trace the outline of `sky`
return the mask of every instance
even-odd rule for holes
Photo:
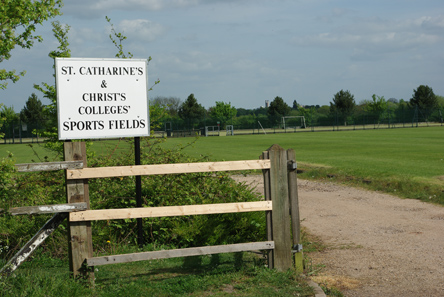
[[[354,96],[356,104],[374,95],[409,100],[418,85],[427,85],[433,88],[435,94],[444,96],[444,2],[440,0],[335,0],[155,0],[66,0],[62,9],[63,15],[53,19],[70,26],[69,39],[72,58],[114,58],[117,50],[109,39],[110,25],[104,17],[109,17],[116,30],[128,38],[123,42],[124,52],[130,52],[138,59],[152,58],[148,66],[149,86],[159,79],[160,83],[154,86],[148,97],[164,96],[181,98],[182,102],[191,94],[206,108],[214,106],[216,101],[228,102],[237,108],[255,109],[279,96],[291,107],[295,99],[300,105],[328,105],[339,90],[349,90]],[[10,82],[6,90],[0,90],[0,102],[20,112],[31,93],[36,93],[44,105],[50,103],[32,85],[43,83],[54,84],[53,69],[54,62],[47,54],[59,45],[52,33],[51,20],[38,27],[36,33],[42,35],[44,42],[35,44],[30,50],[17,48],[13,50],[11,59],[0,64],[0,68],[26,70],[26,75],[15,84]]]

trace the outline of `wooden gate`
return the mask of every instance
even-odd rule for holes
[[[79,142],[65,142],[65,164],[76,164],[77,168],[62,166],[66,171],[67,204],[45,207],[51,212],[60,212],[56,217],[58,222],[64,219],[69,212],[68,221],[69,255],[70,269],[74,277],[88,275],[94,266],[157,259],[246,251],[265,250],[269,251],[268,261],[269,267],[284,271],[292,267],[292,252],[295,253],[295,262],[297,271],[302,271],[302,249],[300,243],[300,233],[295,154],[293,150],[285,150],[275,144],[262,154],[259,160],[152,165],[88,168],[87,165],[85,143]],[[267,232],[267,241],[158,251],[106,256],[93,257],[91,226],[91,220],[109,220],[214,214],[262,211],[266,212]],[[226,171],[253,170],[263,170],[265,201],[214,204],[173,206],[91,210],[89,203],[88,179],[96,178],[134,176]]]

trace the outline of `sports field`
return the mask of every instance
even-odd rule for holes
[[[307,172],[301,177],[322,179],[328,176],[338,182],[349,182],[388,192],[394,192],[405,197],[427,199],[444,204],[444,127],[363,130],[292,133],[278,134],[201,137],[189,145],[195,138],[169,138],[161,145],[166,148],[176,148],[180,146],[184,146],[183,152],[198,159],[206,157],[213,161],[246,160],[258,159],[261,152],[276,144],[286,149],[291,148],[295,150],[299,168]],[[26,145],[9,145],[1,144],[0,149],[0,158],[6,156],[8,151],[13,152],[18,163],[40,161]],[[110,145],[119,142],[115,140],[96,141],[92,147],[97,153],[104,153]],[[50,154],[34,143],[34,149],[39,152],[40,157]],[[120,149],[125,151],[131,148],[123,140],[120,144]]]
[[[197,157],[204,155],[209,156],[211,160],[236,160],[257,159],[261,153],[275,143],[286,149],[290,148],[295,149],[298,163],[333,167],[352,175],[367,176],[402,176],[424,178],[433,180],[444,175],[444,127],[431,127],[427,128],[414,128],[396,129],[323,132],[233,136],[219,137],[201,137],[191,146],[183,150],[192,156]],[[166,141],[164,147],[173,147],[179,145],[185,145],[190,142],[190,138],[173,138]]]
[[[394,194],[402,197],[413,198],[435,203],[444,204],[444,127],[429,127],[425,128],[414,128],[371,130],[336,131],[324,132],[254,135],[215,137],[201,137],[191,146],[186,147],[183,151],[195,157],[207,156],[212,160],[237,160],[258,159],[259,155],[273,144],[277,144],[286,149],[291,148],[295,150],[299,169],[303,170],[302,178],[330,180],[368,188]],[[190,138],[175,138],[165,142],[164,147],[173,147],[179,145],[185,145],[190,142]]]

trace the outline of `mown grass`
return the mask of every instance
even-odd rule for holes
[[[382,130],[366,130],[284,134],[253,135],[228,137],[211,137],[201,138],[191,147],[186,148],[185,152],[193,156],[208,155],[213,161],[257,159],[262,151],[274,144],[278,144],[286,149],[291,148],[295,150],[299,169],[303,171],[300,178],[330,180],[390,193],[403,197],[444,204],[444,149],[444,127],[439,127],[421,128],[390,129]],[[168,139],[164,146],[169,147],[186,144],[190,139]]]
[[[363,130],[319,132],[306,132],[279,134],[231,136],[225,137],[202,137],[190,146],[194,138],[170,138],[162,145],[168,148],[179,146],[188,146],[182,151],[192,157],[209,156],[210,160],[219,161],[258,159],[259,155],[273,144],[278,144],[286,149],[294,148],[299,168],[304,172],[300,177],[310,179],[326,179],[390,193],[403,197],[418,199],[435,203],[444,204],[444,152],[444,127],[426,127],[418,128]],[[6,156],[8,151],[12,152],[18,163],[49,160],[57,158],[37,144],[33,144],[33,149],[26,145],[14,145],[2,144],[0,148],[0,157]],[[92,147],[95,152],[99,154],[116,149],[121,151],[131,149],[130,145],[123,141],[111,140],[107,141],[95,141]]]
[[[301,276],[290,270],[282,273],[266,268],[263,260],[254,254],[246,253],[238,254],[222,254],[213,256],[194,257],[158,260],[101,266],[95,268],[95,283],[93,287],[88,281],[75,281],[69,275],[65,261],[40,256],[32,261],[26,263],[16,272],[14,277],[0,280],[0,296],[156,296],[312,296],[312,289],[306,285]]]

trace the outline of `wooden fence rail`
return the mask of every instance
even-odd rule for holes
[[[17,165],[17,170],[24,172],[66,169],[67,204],[57,205],[35,206],[10,209],[11,213],[16,214],[58,213],[46,225],[52,230],[68,215],[68,241],[70,270],[74,277],[82,275],[94,278],[92,269],[84,269],[92,266],[146,260],[244,251],[265,250],[269,251],[269,267],[282,271],[289,269],[292,265],[292,251],[298,253],[296,266],[300,271],[302,264],[300,238],[295,155],[293,150],[286,151],[277,145],[271,147],[261,155],[259,160],[150,165],[91,168],[87,167],[85,142],[64,142],[65,162],[26,164]],[[91,220],[107,220],[158,217],[248,212],[253,211],[264,211],[266,215],[267,229],[267,241],[263,242],[244,243],[218,246],[198,247],[183,249],[97,257],[93,257],[91,226]],[[192,173],[201,172],[236,171],[242,170],[262,170],[264,178],[264,201],[159,207],[147,207],[115,209],[91,210],[89,204],[89,194],[88,179],[110,177]],[[39,232],[48,234],[45,230]],[[293,233],[293,242],[290,240]]]

